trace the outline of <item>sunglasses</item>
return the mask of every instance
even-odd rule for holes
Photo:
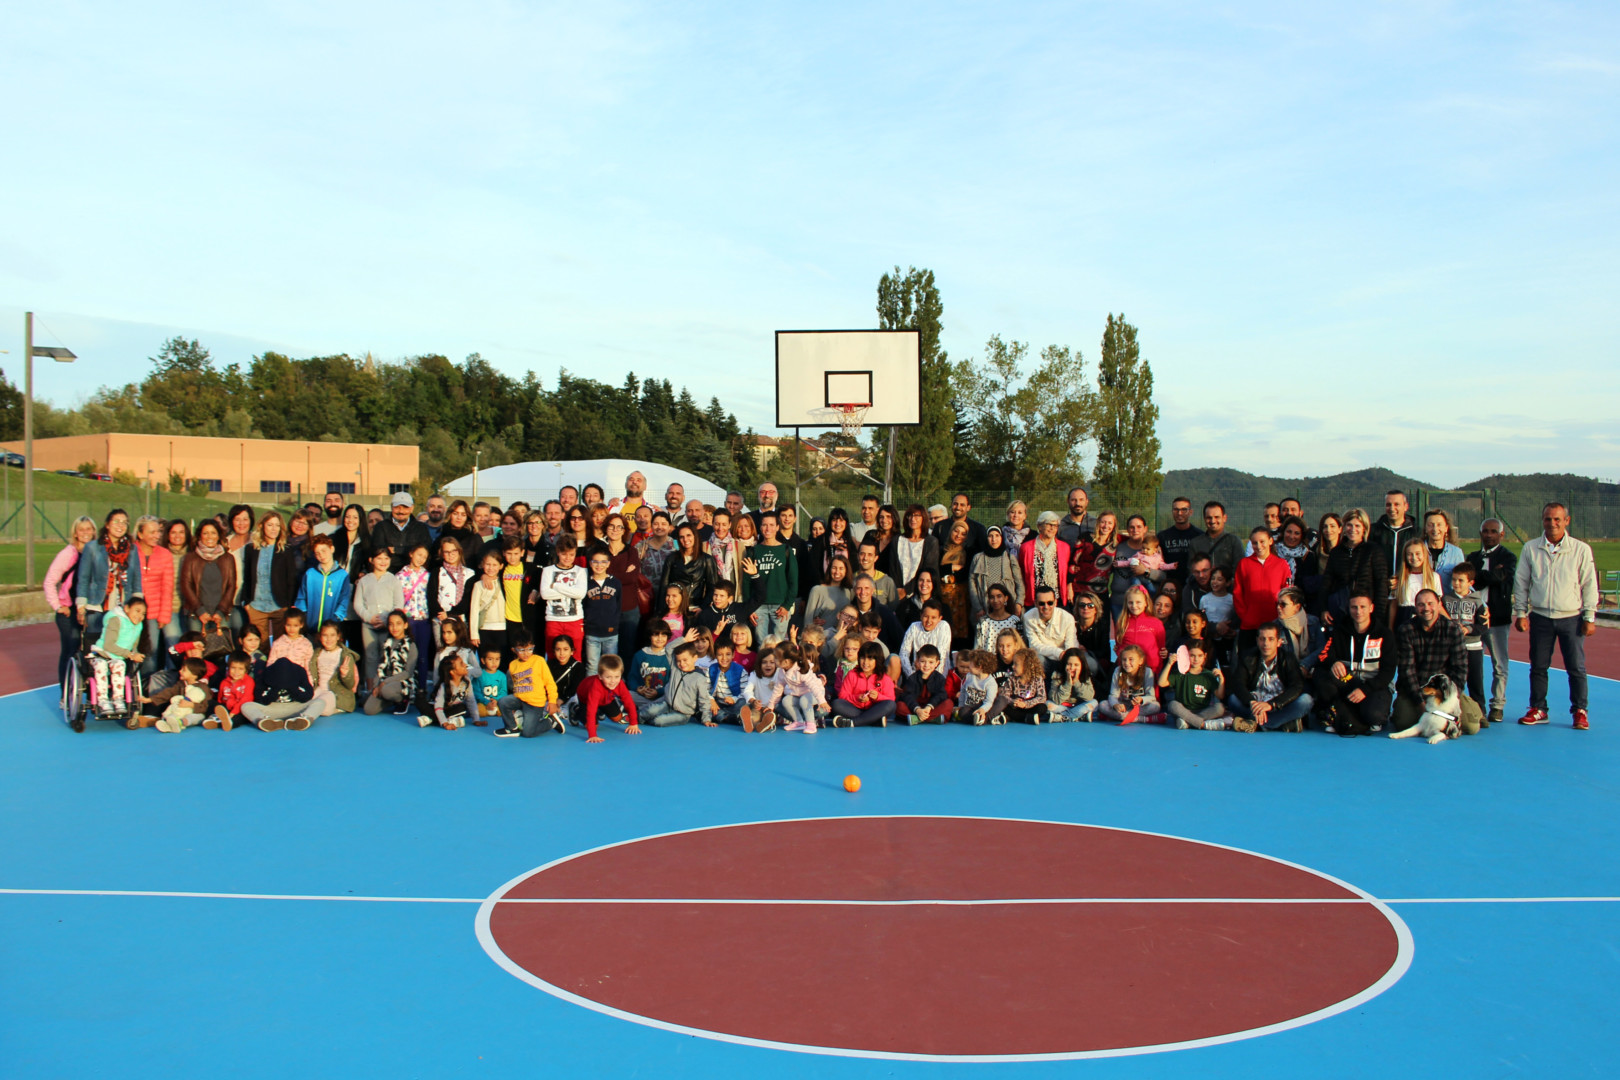
[[[1056,606],[1053,601],[1037,601],[1037,607],[1044,608]]]

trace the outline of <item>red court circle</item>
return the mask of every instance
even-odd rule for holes
[[[962,817],[841,817],[722,826],[637,839],[561,859],[513,880],[482,904],[476,929],[486,951],[512,974],[567,1001],[642,1024],[732,1042],[814,1053],[925,1060],[1019,1060],[1117,1056],[1234,1041],[1313,1022],[1364,1002],[1396,982],[1411,963],[1412,938],[1400,918],[1362,890],[1307,868],[1238,849],[1138,831],[1050,822]]]

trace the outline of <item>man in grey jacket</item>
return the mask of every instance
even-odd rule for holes
[[[1568,535],[1569,513],[1563,503],[1551,502],[1543,508],[1543,535],[1526,542],[1519,556],[1514,579],[1513,600],[1514,628],[1530,634],[1531,706],[1519,722],[1526,725],[1548,724],[1547,703],[1548,675],[1554,642],[1558,644],[1568,678],[1573,728],[1587,731],[1588,688],[1584,660],[1584,638],[1594,633],[1599,588],[1591,546]]]

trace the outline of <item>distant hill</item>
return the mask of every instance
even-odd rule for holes
[[[1261,476],[1226,467],[1168,471],[1163,483],[1160,507],[1162,515],[1172,497],[1184,494],[1198,504],[1209,498],[1225,503],[1233,520],[1246,525],[1259,521],[1264,503],[1292,496],[1299,498],[1311,520],[1328,511],[1341,511],[1359,505],[1376,518],[1381,512],[1386,491],[1470,492],[1495,489],[1495,513],[1507,521],[1514,533],[1531,534],[1537,529],[1543,503],[1556,499],[1569,505],[1579,535],[1609,537],[1620,535],[1620,485],[1571,474],[1490,475],[1449,489],[1378,467],[1322,477],[1285,478]],[[1471,535],[1481,515],[1489,509],[1479,497],[1436,495],[1431,502],[1451,510],[1461,530]]]

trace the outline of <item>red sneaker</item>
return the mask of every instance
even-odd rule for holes
[[[1589,730],[1589,725],[1586,709],[1578,709],[1573,711],[1573,728],[1577,730]]]
[[[1548,716],[1545,710],[1535,708],[1531,708],[1517,721],[1522,725],[1539,725],[1549,723]]]

